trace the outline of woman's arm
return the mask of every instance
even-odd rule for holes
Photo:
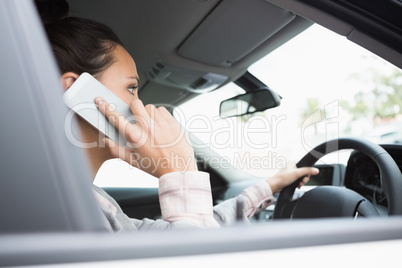
[[[289,185],[299,178],[303,177],[303,181],[299,184],[299,188],[308,182],[310,176],[318,174],[319,170],[317,168],[309,167],[305,167],[301,168],[295,168],[288,170],[284,170],[279,172],[274,176],[260,182],[244,190],[239,196],[225,201],[214,207],[214,216],[220,225],[233,225],[236,221],[236,207],[238,203],[242,204],[244,213],[243,218],[247,219],[252,217],[254,214],[264,210],[274,202],[273,194],[280,192],[285,187]]]

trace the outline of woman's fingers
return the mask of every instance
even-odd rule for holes
[[[98,96],[95,100],[95,102],[98,108],[105,116],[108,120],[110,122],[124,135],[126,139],[130,142],[136,143],[141,139],[141,135],[135,135],[135,133],[140,133],[140,127],[134,124],[131,124],[126,118],[116,111],[114,107]],[[135,119],[138,120],[137,116],[135,116]]]
[[[156,107],[155,106],[151,104],[147,104],[145,107],[145,109],[149,116],[152,117],[152,115],[155,115],[156,109]]]
[[[317,168],[313,167],[302,167],[294,170],[295,172],[295,177],[298,178],[304,177],[307,176],[316,175],[320,172],[319,171]]]
[[[134,116],[138,117],[147,122],[151,121],[150,120],[150,118],[149,114],[144,106],[142,101],[140,99],[136,98],[135,98],[130,102],[130,106],[129,104],[131,110],[134,115]]]
[[[306,175],[308,176],[305,176],[298,186],[297,188],[299,189],[303,186],[307,184],[310,178],[310,175]]]
[[[307,183],[312,175],[316,175],[320,172],[319,171],[317,168],[313,167],[301,167],[303,168],[298,168],[295,170],[296,174],[296,178],[300,178],[303,177],[303,179],[298,186],[299,189]]]
[[[197,170],[194,157],[194,151],[185,138],[184,131],[170,113],[164,108],[157,108],[153,105],[144,106],[142,102],[138,99],[133,99],[130,104],[136,123],[132,124],[114,109],[102,98],[99,97],[94,100],[99,109],[107,118],[126,138],[131,143],[132,150],[120,146],[109,140],[105,141],[109,146],[110,150],[113,155],[122,159],[130,164],[143,170],[155,176],[159,177],[169,172],[184,171],[193,171]]]
[[[131,150],[127,148],[121,146],[112,140],[108,138],[104,138],[104,142],[105,144],[109,149],[111,153],[114,157],[119,158],[129,163],[130,163],[132,159],[131,154]]]
[[[141,167],[141,162],[138,154],[134,153],[132,149],[130,149],[121,146],[112,140],[108,138],[104,139],[105,144],[109,149],[111,153],[114,157],[119,158],[128,163],[132,166],[138,168],[143,169],[141,170],[147,171],[142,165]]]
[[[308,182],[310,176],[312,175],[316,175],[320,172],[317,168],[311,167],[302,167],[284,171],[281,171],[274,176],[268,179],[267,181],[270,185],[273,192],[274,193],[276,193],[282,191],[282,189],[296,181],[297,179],[302,178],[304,179],[301,182],[298,186],[299,187],[303,186],[304,184]]]
[[[172,115],[164,106],[161,106],[157,108],[158,111],[161,116],[162,116],[168,121],[173,120],[171,119],[175,120]]]

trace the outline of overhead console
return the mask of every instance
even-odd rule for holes
[[[222,1],[202,23],[191,34],[178,49],[178,54],[186,58],[207,64],[222,67],[227,67],[240,60],[251,52],[291,22],[296,16],[290,12],[276,6],[263,0],[231,0],[229,1]]]
[[[228,78],[228,76],[223,75],[184,68],[165,63],[159,60],[152,65],[147,74],[149,79],[154,82],[168,86],[174,87],[180,89],[184,89],[193,93],[204,93],[212,90],[223,84]]]

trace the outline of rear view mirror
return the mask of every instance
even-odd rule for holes
[[[245,93],[226,100],[222,101],[220,105],[220,117],[223,118],[236,116],[240,116],[253,113],[262,111],[279,106],[281,102],[281,97],[275,92],[268,88],[258,89],[258,90]]]

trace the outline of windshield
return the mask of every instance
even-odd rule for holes
[[[235,167],[257,176],[264,177],[274,174],[277,170],[294,164],[311,149],[322,142],[335,138],[349,136],[366,138],[378,143],[402,143],[402,72],[398,68],[348,40],[317,25],[314,25],[278,49],[251,66],[248,71],[265,83],[283,98],[280,107],[241,117],[221,119],[219,115],[219,106],[221,101],[245,92],[232,83],[218,90],[200,96],[182,105],[175,110],[175,116],[186,128],[219,154],[229,160]],[[341,152],[324,157],[323,163],[346,163],[349,152]]]

